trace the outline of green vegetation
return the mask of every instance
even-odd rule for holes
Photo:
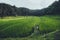
[[[39,9],[35,10],[33,10],[23,7],[19,7],[19,8],[15,6],[12,6],[8,4],[2,3],[0,3],[0,40],[60,40],[60,39],[56,39],[60,37],[60,0],[58,1],[56,1],[49,6],[49,7],[41,9],[37,10]],[[37,31],[38,32],[37,30],[34,30],[34,28],[37,24],[39,27],[38,26],[39,31],[39,33],[38,35],[34,34],[35,32],[33,31]],[[57,30],[58,30],[58,31],[57,32]]]
[[[31,39],[31,37],[23,38],[20,38],[18,37],[22,35],[27,35],[30,31],[31,33],[32,27],[36,26],[34,25],[39,25],[39,30],[40,28],[41,35],[47,33],[54,32],[52,31],[59,30],[60,28],[60,16],[43,16],[39,17],[35,16],[23,16],[25,17],[21,16],[22,17],[7,17],[3,19],[0,19],[0,35],[2,35],[5,37],[14,37],[15,36],[19,38],[15,38],[17,39],[16,40],[22,39],[20,40],[34,40],[32,39],[37,40],[41,40],[39,39],[44,40],[46,40],[46,38],[41,38],[41,36],[38,36],[34,37],[34,35]],[[11,39],[15,40],[14,38],[10,38],[12,39],[7,38],[6,40],[10,39],[8,40],[12,40]],[[1,37],[3,36],[0,36]]]

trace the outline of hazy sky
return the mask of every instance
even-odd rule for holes
[[[18,7],[24,7],[32,9],[39,9],[44,8],[52,4],[55,0],[0,0],[0,3],[6,3],[12,5],[14,5]]]

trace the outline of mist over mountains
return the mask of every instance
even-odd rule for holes
[[[48,7],[43,9],[33,10],[23,7],[19,7],[19,8],[15,6],[12,6],[8,4],[4,3],[0,3],[0,17],[11,16],[37,16],[50,15],[60,15],[60,1],[56,1]]]

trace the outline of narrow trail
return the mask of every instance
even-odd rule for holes
[[[49,33],[43,35],[40,37],[44,37],[48,35],[53,34],[59,31],[60,30],[56,30],[56,31]]]

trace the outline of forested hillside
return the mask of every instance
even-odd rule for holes
[[[11,16],[36,16],[49,15],[60,15],[60,1],[56,1],[48,7],[43,9],[33,10],[27,8],[21,7],[17,8],[19,7],[8,5],[10,4],[0,3],[0,17]]]

